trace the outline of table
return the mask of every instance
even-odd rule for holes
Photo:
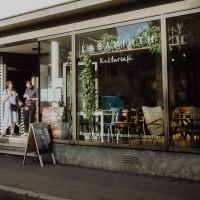
[[[100,122],[101,130],[100,135],[102,144],[104,141],[104,116],[112,116],[112,111],[110,110],[102,110],[100,111],[94,111],[93,115],[98,116],[100,116]]]
[[[101,129],[100,136],[102,144],[104,141],[104,116],[112,116],[112,111],[110,110],[96,110],[98,111],[94,111],[93,114],[93,115],[98,117],[99,115],[100,117],[100,125]],[[79,112],[76,114],[80,115],[84,115],[84,112]]]

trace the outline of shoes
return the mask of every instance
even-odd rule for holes
[[[6,135],[6,133],[2,133],[1,137],[5,137]]]
[[[28,136],[28,133],[26,132],[24,133],[20,136],[24,137]]]

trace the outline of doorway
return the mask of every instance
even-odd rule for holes
[[[38,56],[22,55],[24,56],[20,55],[12,54],[14,55],[7,55],[7,56],[4,63],[6,66],[6,81],[10,80],[11,81],[13,82],[14,87],[18,94],[21,101],[22,100],[24,104],[24,102],[23,95],[26,88],[25,85],[26,81],[33,81],[31,80],[35,77],[38,77]]]
[[[25,85],[26,81],[32,81],[34,86],[38,87],[39,68],[38,61],[38,44],[36,41],[35,43],[31,43],[27,44],[8,47],[4,48],[0,48],[0,51],[3,58],[3,63],[5,67],[4,78],[5,76],[4,81],[12,81],[15,89],[17,92],[21,101],[22,101],[24,105],[25,99],[23,99],[23,95],[25,91],[26,87]],[[23,133],[24,129],[19,126],[24,124],[23,123],[22,119],[23,115],[23,106],[20,113],[19,111],[19,117],[21,120],[18,128],[17,126],[15,132],[17,137]],[[8,136],[9,138],[9,130],[7,130]],[[33,81],[37,79],[37,82]]]

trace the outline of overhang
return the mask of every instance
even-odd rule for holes
[[[16,28],[27,26],[33,24],[38,24],[38,23],[50,21],[56,19],[71,16],[73,16],[96,10],[107,8],[114,6],[118,6],[123,4],[127,4],[127,3],[140,1],[142,0],[71,0],[71,1],[50,7],[26,13],[25,13],[0,20],[0,32],[5,31]]]
[[[107,9],[111,9],[108,11],[110,12],[114,11],[117,7],[124,6],[128,5],[127,6],[132,8],[133,9],[137,9],[136,7],[139,5],[144,7],[147,6],[152,6],[158,4],[164,4],[173,2],[184,1],[182,0],[150,0],[152,1],[144,0],[70,0],[65,3],[59,4],[41,9],[29,12],[14,16],[6,18],[0,20],[0,32],[3,32],[18,28],[24,27],[32,25],[54,21],[60,18],[69,18],[71,15],[73,19],[82,14],[87,13],[93,12],[99,10],[103,11]]]

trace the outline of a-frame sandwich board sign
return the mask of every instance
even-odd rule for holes
[[[43,167],[42,155],[45,154],[51,154],[52,156],[53,164],[56,164],[55,158],[53,152],[53,147],[52,143],[47,126],[45,123],[40,122],[38,123],[34,123],[30,124],[30,126],[28,136],[27,144],[24,157],[23,164],[25,164],[27,155],[29,153],[37,152],[38,157],[40,162],[41,167]]]

